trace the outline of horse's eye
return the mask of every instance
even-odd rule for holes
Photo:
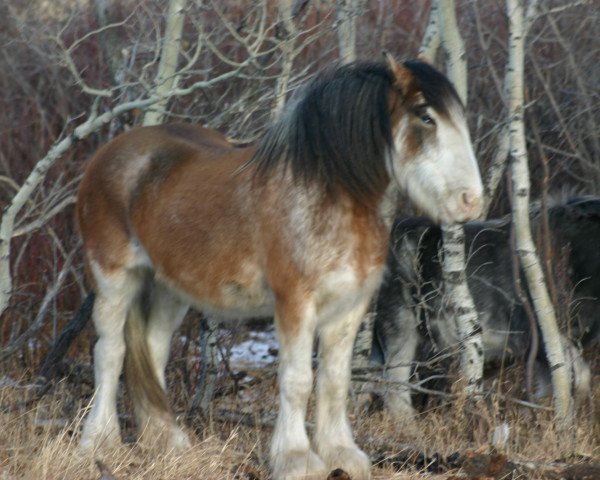
[[[428,105],[424,104],[422,105],[418,105],[414,110],[415,115],[420,119],[422,123],[428,126],[434,126],[436,125],[435,121],[427,112],[427,106]]]
[[[431,126],[435,125],[435,121],[431,116],[426,113],[422,113],[420,116],[421,121],[425,124],[427,125],[431,125]]]

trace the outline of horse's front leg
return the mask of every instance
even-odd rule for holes
[[[316,321],[315,309],[312,303],[302,305],[298,302],[278,301],[275,318],[280,347],[279,356],[279,372],[280,406],[270,452],[271,466],[274,480],[286,480],[312,478],[319,480],[325,478],[326,472],[325,466],[321,459],[311,450],[305,426],[305,421],[308,398],[312,389],[312,352]]]
[[[333,318],[322,325],[319,331],[319,348],[320,354],[317,384],[317,398],[315,443],[317,451],[329,469],[341,468],[347,472],[353,480],[370,480],[370,461],[367,455],[356,446],[347,416],[347,397],[350,385],[352,349],[356,334],[368,307],[369,299],[365,298],[351,310],[338,318]]]

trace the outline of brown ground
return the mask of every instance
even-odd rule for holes
[[[91,365],[84,362],[63,362],[63,379],[56,382],[41,396],[39,387],[29,378],[15,379],[5,372],[19,371],[4,364],[4,373],[0,372],[0,479],[137,479],[227,479],[268,480],[267,460],[269,441],[277,407],[276,365],[270,365],[260,370],[248,370],[235,391],[233,379],[225,372],[219,382],[220,394],[213,403],[206,419],[198,414],[186,420],[185,413],[190,403],[190,383],[185,377],[193,368],[182,368],[183,362],[175,357],[169,367],[170,396],[181,421],[187,425],[193,439],[193,448],[180,454],[165,453],[133,443],[134,433],[126,394],[121,395],[119,408],[126,445],[110,452],[82,455],[77,451],[77,439],[84,410],[92,392]],[[600,368],[595,364],[595,389],[591,400],[579,411],[574,425],[563,433],[554,427],[550,410],[534,411],[507,401],[490,399],[474,407],[461,398],[451,403],[434,398],[425,403],[425,410],[413,423],[399,424],[382,411],[367,414],[362,407],[364,398],[350,397],[351,418],[357,442],[374,460],[373,479],[456,479],[460,478],[599,479],[600,449]],[[494,385],[495,391],[517,396],[520,371],[508,369]],[[505,420],[510,426],[510,439],[501,452],[493,452],[490,447],[491,431]],[[433,463],[439,466],[436,473],[426,471],[424,464]],[[329,478],[340,480],[346,479],[340,471]],[[99,459],[104,467],[103,477],[96,463]],[[309,410],[309,431],[312,417]]]

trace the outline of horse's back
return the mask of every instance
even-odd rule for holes
[[[100,149],[86,170],[78,196],[78,217],[88,261],[92,260],[103,272],[146,267],[154,271],[157,278],[180,290],[201,305],[207,303],[219,310],[231,308],[228,304],[229,291],[244,292],[242,303],[258,307],[271,301],[266,297],[264,281],[254,245],[254,228],[249,190],[249,172],[239,168],[252,156],[252,148],[234,148],[220,133],[198,127],[181,125],[167,125],[133,130],[117,138]]]

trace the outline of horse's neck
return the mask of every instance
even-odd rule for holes
[[[296,239],[302,242],[315,243],[328,243],[332,248],[335,244],[340,248],[365,248],[369,250],[386,249],[396,204],[397,190],[392,188],[375,198],[370,204],[365,204],[342,192],[334,196],[330,196],[321,189],[296,183],[287,178],[280,177],[266,191],[261,203],[264,209],[262,213],[263,220],[270,224],[277,223],[282,232],[288,232]]]

